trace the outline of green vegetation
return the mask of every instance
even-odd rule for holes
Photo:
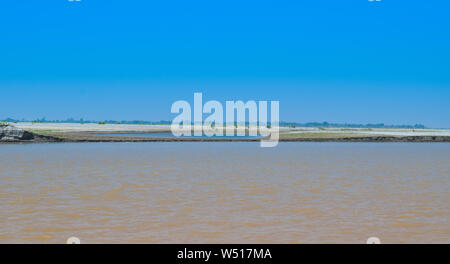
[[[57,132],[54,130],[38,129],[29,129],[25,130],[28,131],[28,132],[40,135],[48,136],[52,136],[54,132]]]
[[[360,137],[369,137],[374,136],[369,134],[348,133],[341,133],[321,132],[306,132],[304,133],[300,133],[284,134],[280,134],[280,138],[312,138],[316,139],[325,138],[341,138]]]
[[[107,122],[101,121],[97,123],[100,125],[105,125],[106,123]]]

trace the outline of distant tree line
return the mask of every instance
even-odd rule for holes
[[[411,129],[424,129],[426,128],[423,124],[407,125],[387,125],[383,123],[373,124],[362,124],[340,123],[318,122],[299,123],[297,122],[280,122],[280,126],[293,127],[315,127],[328,128],[332,127],[337,128],[388,128]],[[12,123],[17,122],[49,123],[78,123],[82,124],[87,123],[110,124],[151,124],[156,125],[161,124],[165,124],[167,125],[172,123],[171,121],[163,120],[159,121],[127,120],[85,120],[82,118],[79,119],[69,118],[65,120],[47,120],[44,116],[43,118],[34,120],[26,120],[24,119],[20,120],[9,118],[0,121]],[[249,126],[249,123],[244,124]]]
[[[13,123],[14,122],[22,122],[43,123],[82,123],[80,124],[88,123],[92,123],[113,124],[171,124],[171,121],[167,121],[163,120],[159,121],[153,121],[131,120],[133,121],[127,120],[118,121],[116,120],[85,120],[82,118],[78,119],[70,118],[63,120],[48,120],[44,117],[45,118],[31,120],[21,119],[21,120],[9,118],[7,118],[1,121]]]

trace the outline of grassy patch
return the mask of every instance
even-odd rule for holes
[[[47,136],[51,136],[57,131],[53,130],[37,129],[26,129],[26,131],[36,134],[41,135]]]
[[[300,133],[284,134],[280,134],[280,138],[313,138],[317,139],[324,138],[341,138],[360,137],[370,137],[374,135],[361,134],[355,133],[339,133],[319,132],[316,133],[312,132],[307,132],[305,133]]]

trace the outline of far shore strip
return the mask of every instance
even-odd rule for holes
[[[87,123],[83,124],[75,123],[22,123],[20,122],[13,125],[17,127],[26,130],[37,132],[41,131],[44,132],[120,132],[124,133],[128,132],[133,133],[146,133],[171,132],[170,125],[150,125],[140,124],[136,125],[132,124],[107,124]],[[445,136],[450,136],[450,130],[446,129],[381,129],[353,128],[327,128],[305,127],[280,127],[280,135],[291,136],[305,134],[319,136],[322,134],[330,134],[334,136],[346,135],[359,136]],[[221,126],[214,129],[223,129]]]

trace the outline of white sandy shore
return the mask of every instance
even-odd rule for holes
[[[94,131],[103,132],[101,131],[110,132],[122,132],[130,131],[151,132],[166,131],[170,130],[170,125],[141,125],[119,124],[104,124],[104,125],[93,123],[87,123],[83,124],[77,123],[17,123],[13,125],[21,129],[30,130],[47,130],[65,132],[87,132]]]
[[[333,128],[323,129],[319,130],[318,128],[296,128],[289,131],[284,132],[284,134],[296,134],[309,133],[307,134],[316,133],[325,133],[348,134],[375,135],[392,136],[450,136],[450,130],[444,129],[373,129],[369,131],[366,129],[361,129],[337,128]]]
[[[436,130],[430,131],[423,130],[420,130],[416,131],[403,131],[405,132],[397,131],[365,131],[359,132],[363,134],[380,135],[403,136],[450,136],[450,132],[449,130],[435,131]]]
[[[83,124],[77,123],[26,123],[16,123],[12,125],[22,129],[27,130],[43,130],[61,132],[145,132],[166,132],[171,131],[171,125],[152,125],[114,124],[107,124],[87,123]],[[211,129],[209,127],[204,129],[215,130],[223,129],[223,127],[218,127]],[[291,131],[287,128],[281,127],[279,131]],[[234,129],[234,126],[230,126],[230,128]],[[245,129],[242,125],[240,128]],[[192,126],[192,130],[196,127]]]

